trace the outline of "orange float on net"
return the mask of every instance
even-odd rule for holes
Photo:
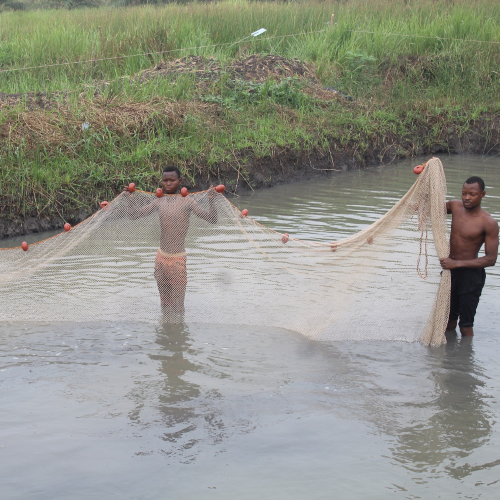
[[[24,241],[23,243],[22,241],[21,248],[24,250],[22,251],[27,251],[28,249],[28,243]]]
[[[164,194],[162,188],[158,188],[156,191],[156,196],[159,198],[163,197]]]
[[[133,193],[135,191],[136,187],[135,183],[130,183],[128,187],[128,191],[131,193]]]
[[[419,175],[423,170],[425,165],[417,165],[413,170],[415,174]]]
[[[109,205],[109,202],[107,201],[102,201],[100,204],[100,208],[103,209]]]
[[[64,226],[64,231],[67,232],[71,230],[71,225],[69,223],[65,223]]]
[[[241,214],[243,217],[247,217],[248,213],[249,213],[247,209],[243,209],[241,212]]]
[[[289,239],[289,235],[290,234],[287,233],[283,234],[282,238],[282,242],[284,243],[288,243],[287,242]]]
[[[182,187],[184,188],[181,188],[180,193],[182,197],[186,197],[188,194],[188,189],[186,187]]]
[[[225,190],[225,186],[222,184],[219,185],[215,187],[216,192],[221,193],[223,193]]]

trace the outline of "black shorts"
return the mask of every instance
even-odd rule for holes
[[[450,321],[454,321],[460,318],[459,326],[463,327],[472,327],[474,323],[474,319],[480,296],[485,283],[486,272],[484,268],[459,268],[451,270],[451,284]]]

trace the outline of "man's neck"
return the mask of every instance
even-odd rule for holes
[[[482,210],[482,209],[481,205],[478,205],[472,208],[466,208],[465,206],[463,207],[466,214],[471,216],[475,216],[479,214]]]

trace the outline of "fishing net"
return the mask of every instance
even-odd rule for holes
[[[438,259],[449,255],[445,202],[446,184],[441,161],[435,158],[430,160],[411,188],[389,212],[364,230],[337,242],[312,242],[288,237],[263,226],[246,216],[214,189],[187,195],[165,195],[160,198],[148,192],[122,193],[105,207],[69,231],[32,245],[24,252],[21,247],[0,251],[0,321],[20,322],[159,321],[216,324],[271,326],[288,329],[316,340],[401,340],[436,345],[443,343],[449,308],[450,272],[441,270]]]

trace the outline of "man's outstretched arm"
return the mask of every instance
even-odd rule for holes
[[[128,194],[128,207],[129,215],[130,219],[135,220],[152,214],[158,207],[157,200],[154,201],[144,206],[145,207],[138,208],[134,202],[133,195],[129,192],[128,187],[124,187],[123,192]]]
[[[216,224],[218,220],[218,215],[214,200],[217,193],[212,186],[207,192],[209,203],[209,210],[207,211],[203,210],[198,203],[193,200],[191,206],[192,211],[199,217],[208,222],[212,224]]]

